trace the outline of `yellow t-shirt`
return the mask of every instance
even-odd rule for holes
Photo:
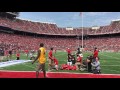
[[[46,62],[46,58],[45,53],[46,53],[45,48],[42,47],[38,49],[41,51],[40,54],[39,58],[38,59],[39,63],[42,64]]]

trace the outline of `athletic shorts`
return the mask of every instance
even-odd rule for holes
[[[72,62],[66,62],[68,63],[66,64],[71,66],[72,64]]]
[[[48,63],[51,64],[53,64],[53,60],[49,59],[48,58]]]
[[[36,72],[37,70],[39,73],[40,70],[45,71],[45,63],[42,64],[38,63],[37,66]]]
[[[75,60],[72,60],[72,64],[75,64]]]
[[[74,64],[81,65],[81,63],[79,62],[77,62]]]

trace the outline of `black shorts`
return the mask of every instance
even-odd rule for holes
[[[21,57],[17,57],[17,60],[21,59],[19,58]]]
[[[76,63],[75,60],[72,60],[72,64],[75,64]]]
[[[71,62],[73,60],[69,59],[68,62]]]

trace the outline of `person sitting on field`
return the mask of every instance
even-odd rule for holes
[[[53,59],[53,48],[50,48],[50,50],[48,54],[48,61],[49,65],[48,63],[48,69],[49,71],[52,70],[52,66],[54,62]]]
[[[75,64],[78,71],[79,69],[80,71],[80,68],[82,64],[82,59],[83,55],[81,54],[78,55],[77,53],[77,59]]]
[[[82,63],[81,68],[80,66],[80,71],[86,71],[87,69],[87,60],[83,60]]]
[[[60,68],[60,70],[65,70],[67,67],[68,66],[67,63],[66,64],[62,64]]]
[[[70,65],[72,66],[68,66],[67,70],[76,70],[77,69],[75,65]]]
[[[58,61],[54,56],[53,59],[54,62],[53,65],[54,66],[57,71],[59,67],[58,66]]]
[[[60,70],[76,70],[77,69],[75,65],[71,65],[71,66],[66,64],[62,64],[60,68]]]

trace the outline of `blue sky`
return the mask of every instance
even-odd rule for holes
[[[25,19],[33,21],[46,22],[56,23],[58,27],[80,27],[82,26],[81,22],[82,20],[80,16],[80,12],[20,12],[20,14],[19,18]],[[108,25],[110,24],[112,20],[120,19],[120,12],[82,12],[83,18],[83,26],[86,27],[97,26],[95,25],[99,26],[103,26]]]

